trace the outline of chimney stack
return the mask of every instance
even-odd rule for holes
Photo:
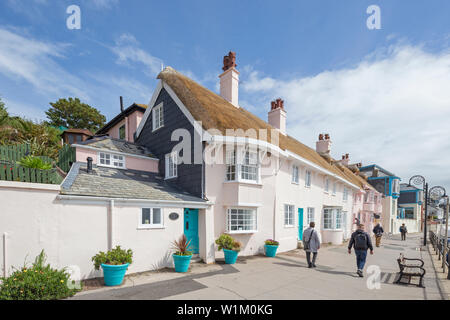
[[[331,151],[331,142],[329,134],[319,134],[319,139],[316,143],[316,151],[320,154],[327,154],[329,155]]]
[[[284,109],[284,101],[280,98],[277,99],[271,102],[271,109],[268,114],[268,123],[272,126],[276,128],[284,135],[286,135],[286,112]]]
[[[239,108],[238,99],[239,76],[239,72],[234,68],[237,66],[236,61],[236,53],[229,51],[228,55],[224,56],[223,63],[223,73],[219,76],[220,80],[220,96],[227,100],[236,107]]]
[[[342,164],[343,165],[347,167],[349,166],[349,155],[348,153],[344,155],[343,154],[341,162]]]
[[[122,113],[124,111],[123,102],[123,98],[124,97],[120,96],[120,109]]]

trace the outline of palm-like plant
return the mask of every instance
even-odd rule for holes
[[[173,241],[172,245],[172,249],[175,251],[174,255],[187,256],[192,255],[192,252],[188,250],[188,249],[190,245],[190,240],[187,240],[187,238],[184,234],[179,238],[181,239]]]

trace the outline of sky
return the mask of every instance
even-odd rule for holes
[[[49,104],[61,98],[76,97],[98,109],[110,120],[119,112],[119,96],[123,96],[125,105],[149,102],[162,67],[170,66],[217,93],[223,56],[231,50],[237,53],[237,68],[240,73],[239,104],[266,121],[271,100],[280,97],[285,101],[288,134],[314,148],[319,133],[329,133],[332,141],[332,155],[337,158],[346,153],[350,153],[350,162],[375,163],[399,176],[406,183],[412,175],[420,174],[426,177],[430,185],[442,185],[450,192],[449,158],[450,152],[450,2],[446,0],[411,1],[403,0],[357,0],[235,1],[193,0],[187,1],[107,0],[2,0],[0,4],[0,96],[11,114],[23,116],[35,120],[44,120]],[[68,29],[66,22],[71,14],[66,12],[70,5],[79,5],[81,16],[81,29]],[[367,20],[373,14],[366,11],[371,4],[380,8],[380,29],[368,29]]]

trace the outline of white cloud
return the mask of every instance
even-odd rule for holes
[[[119,4],[119,0],[88,0],[84,2],[97,8],[100,9],[109,9]]]
[[[56,44],[35,40],[21,35],[0,27],[0,59],[0,73],[16,81],[24,81],[29,83],[38,91],[43,93],[60,95],[65,94],[69,94],[77,96],[83,99],[89,99],[83,89],[82,81],[68,72],[57,63],[58,59],[64,58],[64,51],[67,45],[63,44]]]
[[[128,33],[124,33],[117,38],[115,46],[110,49],[117,55],[116,63],[120,65],[124,65],[132,67],[133,64],[144,65],[146,68],[145,73],[153,77],[160,72],[163,61],[158,58],[153,56],[140,48],[140,44],[139,43],[134,36]]]
[[[336,158],[345,153],[350,153],[353,162],[363,161],[365,164],[376,163],[402,177],[404,181],[414,174],[424,174],[432,183],[444,184],[450,188],[450,174],[446,174],[450,157],[450,51],[431,53],[418,46],[395,45],[383,50],[379,50],[354,67],[337,70],[325,71],[315,76],[285,80],[262,75],[256,71],[250,70],[247,78],[241,86],[245,99],[268,110],[270,100],[280,96],[284,99],[287,112],[289,134],[313,147],[319,133],[323,132],[330,133],[334,143],[332,152]]]

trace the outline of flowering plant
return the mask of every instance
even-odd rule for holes
[[[279,242],[272,239],[267,239],[265,242],[266,245],[270,245],[277,246],[279,245]]]

